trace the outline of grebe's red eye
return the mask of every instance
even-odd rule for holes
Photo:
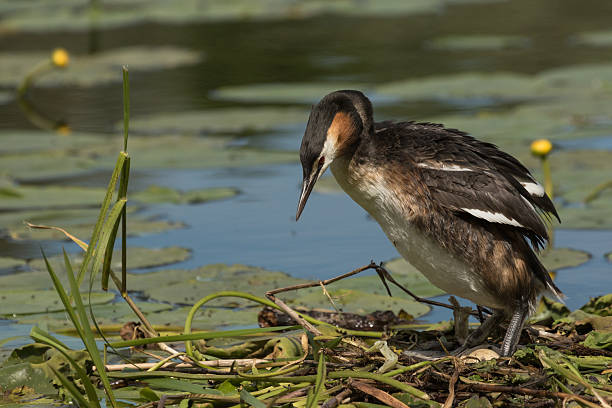
[[[321,169],[325,162],[325,157],[323,156],[321,156],[318,163],[318,168]]]

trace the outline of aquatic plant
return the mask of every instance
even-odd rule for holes
[[[23,78],[17,89],[17,93],[20,98],[24,96],[34,79],[44,73],[54,68],[65,68],[68,66],[70,59],[69,53],[63,48],[57,48],[52,51],[50,58],[42,61],[33,67]]]

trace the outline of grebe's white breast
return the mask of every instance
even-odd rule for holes
[[[337,157],[330,166],[333,174],[341,188],[376,220],[401,255],[405,259],[421,272],[433,284],[451,294],[463,297],[477,304],[496,309],[503,309],[505,305],[500,305],[486,288],[483,281],[470,264],[458,258],[441,246],[431,237],[411,222],[411,215],[407,203],[396,193],[399,189],[390,187],[383,172],[368,166],[358,166],[343,157]]]

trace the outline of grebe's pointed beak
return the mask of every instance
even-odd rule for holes
[[[298,204],[296,215],[296,221],[298,221],[303,211],[307,201],[311,193],[315,183],[310,177],[303,180],[301,193],[300,198]]]
[[[298,204],[296,215],[296,221],[298,221],[303,211],[307,201],[316,183],[321,175],[324,171],[323,164],[325,160],[320,160],[316,168],[314,168],[310,175],[304,178],[303,180],[300,198]]]

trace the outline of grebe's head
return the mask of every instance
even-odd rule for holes
[[[363,132],[373,132],[372,107],[370,101],[363,93],[353,90],[341,90],[326,95],[311,111],[300,149],[300,156],[303,172],[303,183],[296,215],[297,222],[305,206],[309,196],[316,182],[335,159],[349,152],[359,139]]]

